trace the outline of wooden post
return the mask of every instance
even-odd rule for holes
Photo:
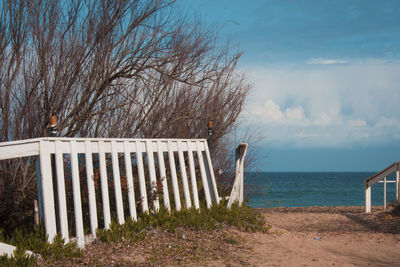
[[[386,191],[386,177],[384,177],[384,185],[383,190],[384,206],[384,211],[386,211],[387,206]]]
[[[39,226],[39,211],[38,202],[35,198],[34,203],[34,227],[36,230]]]
[[[396,172],[396,200],[399,201],[400,201],[400,175],[399,164]]]
[[[230,208],[232,204],[237,200],[239,205],[242,205],[243,201],[244,183],[244,159],[247,151],[248,145],[244,143],[241,143],[236,150],[236,165],[235,178],[232,189],[229,199],[227,207]]]
[[[208,129],[207,134],[208,132],[208,138],[207,140],[208,146],[211,150],[212,148],[212,144],[213,128],[213,122],[214,121],[210,120],[208,122]]]
[[[57,233],[54,200],[52,174],[50,163],[51,161],[49,143],[48,141],[40,141],[39,145],[40,153],[39,158],[40,162],[41,182],[41,188],[43,203],[43,214],[45,226],[46,233],[48,237],[48,241],[52,242]]]
[[[366,183],[365,194],[365,212],[367,213],[371,212],[371,187],[367,184]]]

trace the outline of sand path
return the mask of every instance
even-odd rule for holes
[[[272,226],[271,234],[263,234],[259,233],[247,235],[248,245],[253,249],[247,257],[250,264],[256,266],[400,266],[400,221],[376,211],[371,215],[364,214],[362,207],[327,207],[321,208],[315,207],[313,208],[290,208],[264,209],[263,213],[267,220]]]

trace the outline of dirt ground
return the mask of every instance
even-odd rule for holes
[[[195,231],[180,229],[175,233],[170,233],[158,230],[149,231],[145,239],[133,244],[120,243],[116,244],[108,244],[97,242],[89,246],[85,250],[83,258],[60,262],[38,262],[42,266],[74,266],[78,265],[111,266],[268,266],[400,266],[400,218],[382,212],[380,208],[375,208],[371,214],[365,214],[362,207],[310,207],[308,208],[287,208],[259,209],[272,228],[266,233],[254,233],[242,232],[229,227],[214,231]]]
[[[254,258],[250,260],[250,265],[261,266],[400,266],[400,219],[384,213],[377,208],[370,214],[365,214],[362,207],[313,207],[309,208],[288,208],[264,209],[263,214],[273,227],[270,231],[273,235],[253,234],[247,239],[249,245],[253,247]]]

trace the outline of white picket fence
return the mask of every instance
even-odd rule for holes
[[[389,183],[395,183],[396,189],[396,200],[399,201],[400,199],[400,162],[396,162],[391,165],[385,169],[378,173],[372,176],[365,180],[365,211],[366,213],[371,212],[371,189],[374,184],[379,183],[384,183],[383,190],[383,202],[384,210],[386,210],[387,203],[386,194],[386,184]],[[396,179],[394,180],[389,181],[387,180],[387,176],[388,176],[395,172],[396,174]]]
[[[98,159],[104,226],[107,230],[110,226],[111,220],[109,182],[113,181],[117,217],[120,224],[124,224],[125,218],[123,203],[123,191],[121,187],[121,173],[125,174],[126,178],[129,209],[129,214],[133,221],[137,219],[136,203],[140,202],[142,212],[149,212],[149,198],[146,188],[150,187],[151,196],[157,195],[157,182],[162,184],[162,200],[157,197],[152,197],[150,209],[155,212],[159,210],[161,200],[166,210],[171,210],[170,195],[168,189],[168,184],[172,184],[174,207],[177,211],[183,207],[200,209],[198,181],[202,183],[202,194],[208,208],[214,203],[219,203],[220,199],[206,139],[109,139],[87,138],[41,138],[0,143],[0,160],[33,156],[39,156],[37,167],[37,180],[40,210],[43,218],[48,239],[51,242],[57,233],[57,224],[62,237],[68,242],[69,238],[65,182],[65,166],[70,167],[72,183],[75,229],[78,247],[84,247],[84,225],[82,211],[82,200],[79,173],[79,155],[83,153],[85,160],[86,179],[89,208],[91,234],[95,236],[98,226],[93,162],[94,156]],[[237,150],[236,175],[228,207],[235,201],[243,202],[243,186],[244,158],[247,148],[247,144],[241,144]],[[136,195],[134,186],[133,165],[136,169],[140,196]],[[112,165],[112,175],[107,175],[107,165]],[[125,170],[121,170],[119,162],[123,159]],[[54,154],[55,167],[52,168],[51,158]],[[181,200],[180,188],[183,190],[184,205]],[[56,191],[53,190],[53,180],[56,184]],[[176,153],[179,164],[176,164]],[[166,163],[170,164],[168,169]]]

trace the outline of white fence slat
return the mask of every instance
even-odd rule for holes
[[[208,147],[208,146],[205,142],[205,152],[206,160],[205,164],[207,165],[206,174],[207,172],[208,181],[210,188],[212,200],[219,204],[220,200],[217,188],[217,186],[212,164],[210,155]],[[211,181],[211,186],[210,184]]]
[[[176,167],[175,163],[174,154],[171,141],[168,141],[168,153],[170,169],[171,173],[171,177],[173,189],[174,197],[175,209],[178,211],[182,210],[181,209],[181,203],[180,198],[179,187],[177,178]]]
[[[77,237],[77,245],[82,248],[84,247],[84,235],[83,222],[82,211],[81,200],[80,185],[79,172],[78,155],[76,151],[76,141],[70,141],[71,155],[71,167],[72,179],[73,193],[74,207],[75,221],[75,225]]]
[[[117,144],[115,141],[111,141],[112,155],[111,153],[112,159],[112,164],[113,174],[115,197],[116,203],[117,213],[119,224],[124,224],[125,220],[124,219],[124,214],[123,205],[122,194],[120,177],[119,162],[117,148]]]
[[[153,200],[153,206],[155,210],[155,211],[159,211],[159,207],[158,192],[157,184],[155,167],[153,151],[152,143],[150,140],[146,140],[146,147],[148,162],[150,181],[151,192]]]
[[[240,206],[243,202],[244,182],[244,159],[247,152],[248,145],[244,143],[241,143],[238,147],[235,152],[236,164],[235,176],[233,185],[227,206],[229,209],[236,200]]]
[[[384,210],[385,212],[387,207],[387,203],[386,190],[387,192],[386,185],[386,178],[385,176],[383,180],[384,181],[383,194],[384,206]]]
[[[148,212],[148,204],[146,188],[144,170],[143,159],[141,143],[138,141],[135,142],[136,146],[136,154],[138,171],[139,181],[139,186],[141,197],[140,201],[141,201],[142,208],[142,212]]]
[[[208,184],[206,170],[205,171],[204,161],[202,153],[200,146],[201,145],[199,141],[196,142],[197,148],[197,155],[199,163],[200,170],[203,187],[205,195],[207,208],[210,208],[211,206],[211,202],[210,189]]]
[[[130,150],[130,144],[128,141],[124,141],[124,153],[125,167],[128,190],[128,194],[129,208],[131,218],[135,221],[137,221],[137,217],[136,206],[134,188],[133,178],[132,171],[132,166]]]
[[[199,201],[197,189],[197,182],[195,169],[193,153],[191,143],[190,141],[187,141],[188,155],[189,166],[191,181],[193,198],[194,202],[194,205],[196,209],[199,209]]]
[[[58,201],[59,207],[59,216],[61,236],[67,244],[69,241],[68,225],[67,208],[66,201],[65,182],[64,171],[63,154],[60,148],[61,143],[60,141],[56,141],[55,144],[56,149],[55,154],[55,161],[57,180]]]
[[[367,186],[365,190],[365,212],[367,213],[371,212],[371,187]]]
[[[109,193],[109,179],[107,171],[107,164],[112,164],[113,178],[116,206],[119,224],[124,223],[124,207],[121,176],[119,153],[123,153],[124,158],[128,192],[129,212],[133,220],[137,220],[136,204],[141,201],[142,212],[149,212],[148,194],[147,189],[150,184],[151,194],[158,193],[152,200],[152,207],[155,211],[159,210],[160,202],[158,195],[160,189],[158,175],[161,180],[164,206],[167,210],[171,211],[171,201],[168,189],[168,179],[171,179],[173,191],[175,209],[178,211],[182,209],[180,190],[181,185],[184,195],[186,208],[194,207],[200,209],[197,182],[197,178],[201,180],[207,207],[211,207],[212,203],[220,201],[208,146],[205,139],[130,139],[96,138],[68,138],[52,137],[0,143],[0,160],[10,158],[39,155],[37,162],[37,176],[38,194],[42,209],[41,214],[44,220],[49,242],[53,241],[58,229],[56,207],[59,211],[60,233],[65,240],[69,241],[68,224],[68,212],[66,200],[64,165],[64,154],[70,154],[70,162],[72,178],[74,211],[78,247],[84,247],[83,215],[79,171],[79,156],[85,153],[85,163],[88,194],[91,233],[95,235],[99,223],[96,202],[96,192],[94,176],[93,154],[98,153],[104,223],[104,228],[109,230],[111,222],[111,215]],[[366,180],[366,210],[370,209],[370,186],[379,180],[381,176],[392,170],[394,165],[399,170],[399,162]],[[140,196],[136,203],[132,164],[132,153],[136,153],[136,159]],[[240,202],[243,197],[243,162],[240,161],[237,176],[241,189],[235,192]],[[55,167],[56,177],[52,177],[52,171],[51,156],[55,153]],[[194,152],[196,153],[200,171],[200,179],[197,172]],[[178,156],[180,173],[178,178],[175,152]],[[166,156],[167,152],[170,172],[166,169]],[[52,188],[55,180],[57,184],[57,189]],[[189,181],[188,172],[190,173],[190,186]],[[110,152],[111,159],[107,158]],[[399,183],[397,178],[397,188]]]
[[[42,183],[42,187],[43,209],[44,217],[46,234],[48,235],[48,241],[52,242],[57,232],[55,212],[53,187],[51,165],[51,160],[48,142],[44,141],[40,141],[39,147],[40,153],[39,157],[40,159],[40,166]]]
[[[90,220],[91,228],[91,232],[94,237],[96,236],[96,230],[98,227],[97,213],[96,200],[94,181],[93,164],[92,153],[91,142],[87,140],[85,142],[85,160],[87,179],[88,194],[89,208]]]
[[[169,211],[171,210],[170,205],[169,195],[168,188],[166,173],[166,171],[164,157],[163,153],[164,153],[161,149],[161,141],[157,141],[157,154],[159,165],[160,179],[162,179],[163,193],[163,197],[164,207]]]
[[[187,209],[191,208],[191,201],[189,189],[187,176],[185,163],[184,158],[183,149],[183,145],[180,140],[177,141],[178,151],[178,155],[180,168],[182,179],[182,181],[184,192],[186,207]]]
[[[400,175],[399,164],[397,164],[396,179],[396,200],[399,201],[400,199]]]
[[[106,165],[106,159],[104,149],[104,144],[103,140],[98,142],[99,156],[99,163],[100,175],[102,194],[103,213],[104,221],[104,228],[109,230],[111,222],[110,205],[109,198],[108,185],[108,181]]]

